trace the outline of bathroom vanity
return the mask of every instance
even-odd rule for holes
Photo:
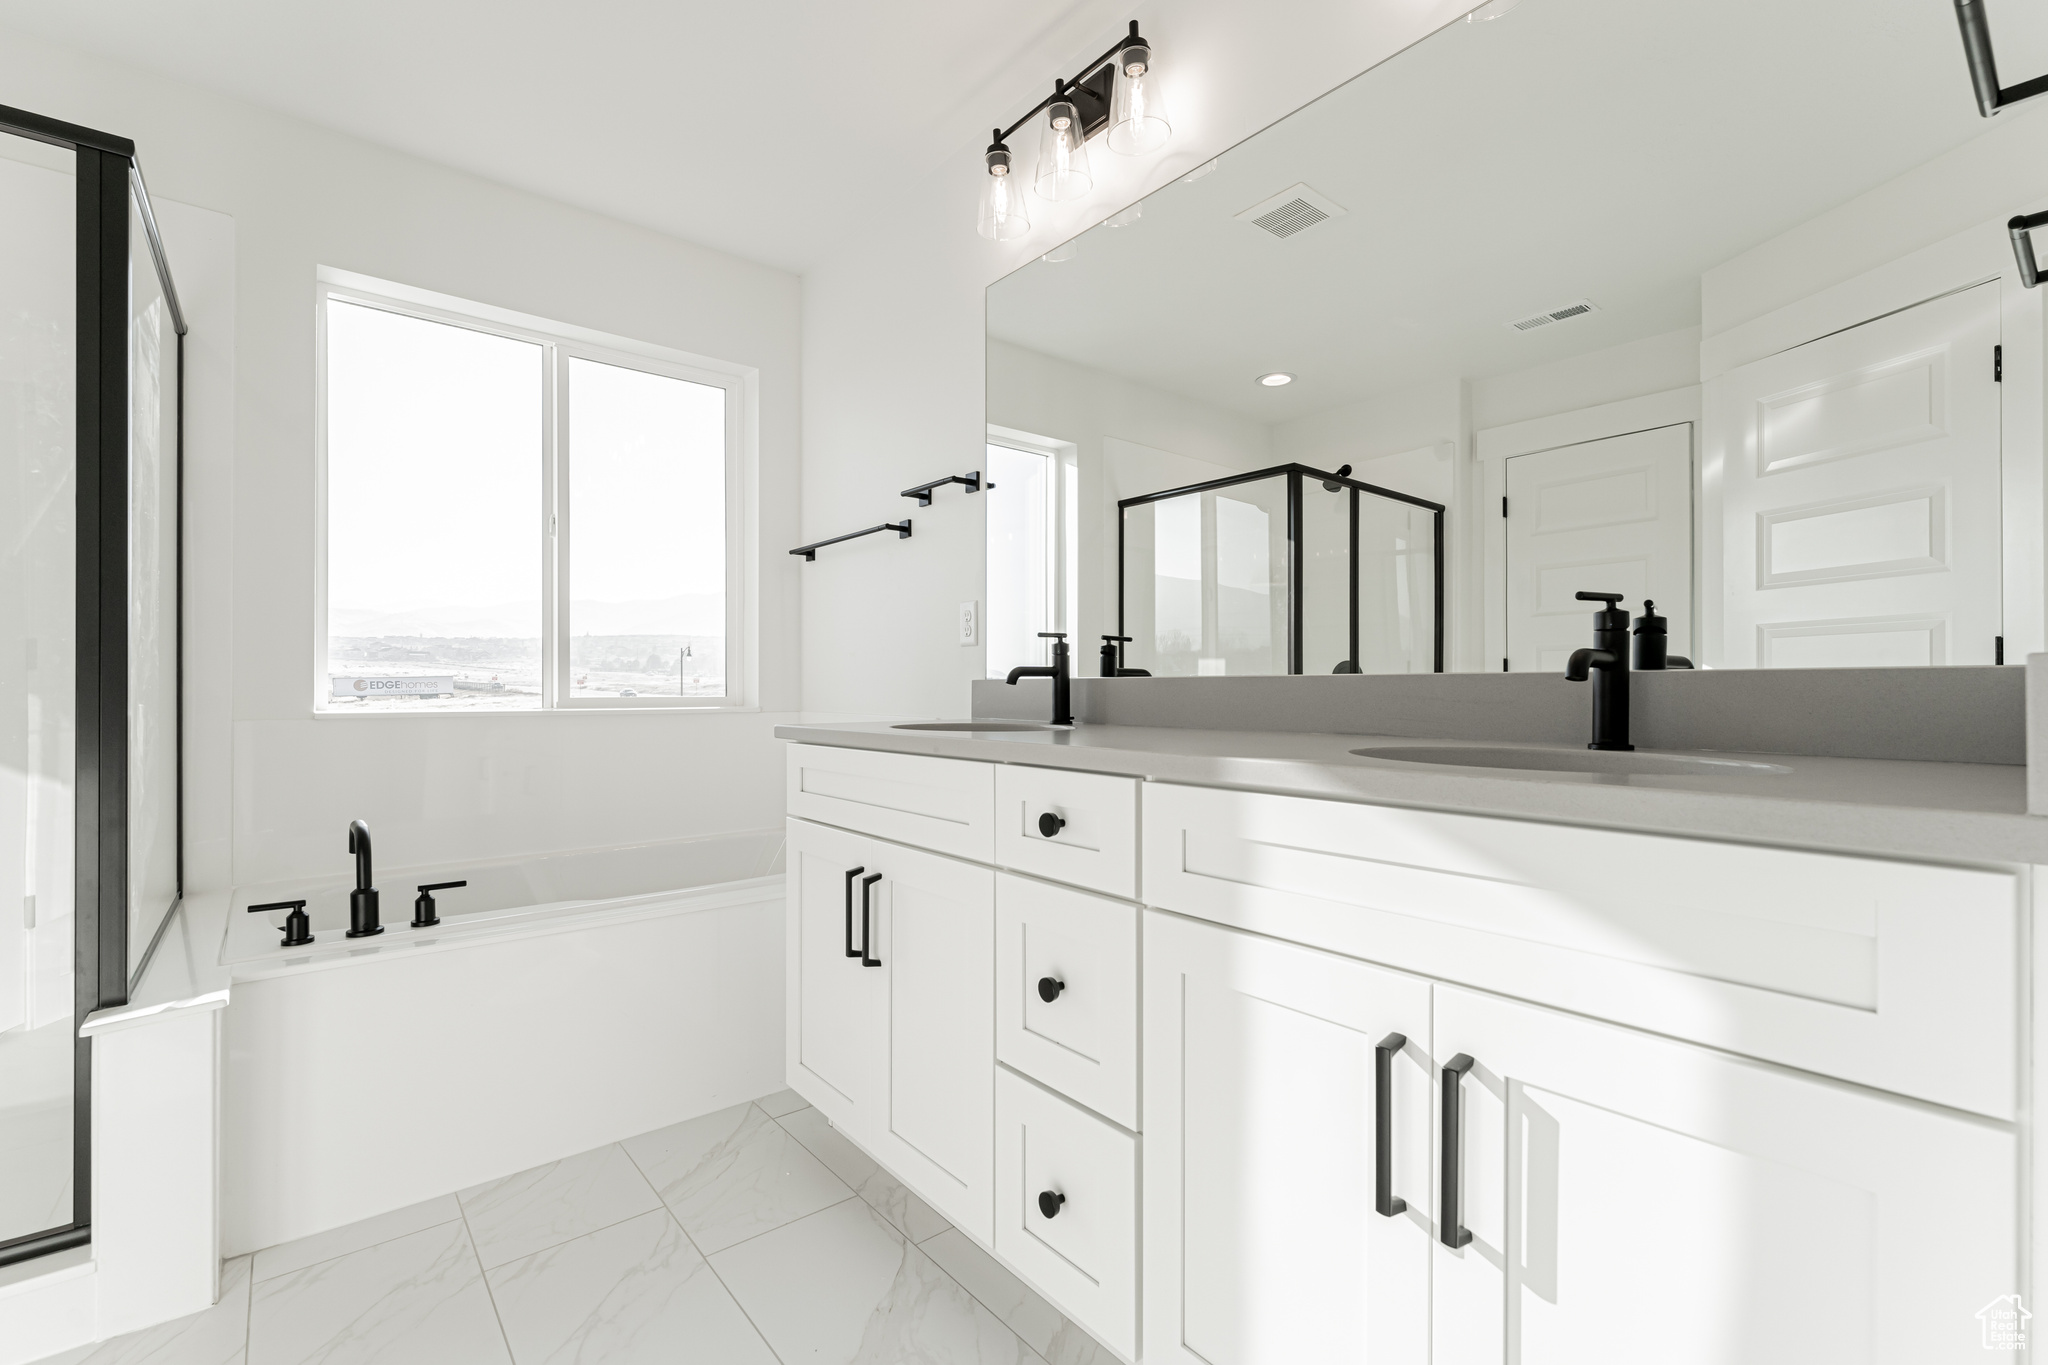
[[[2048,822],[2026,815],[2021,767],[1715,754],[1726,772],[1582,773],[1447,762],[1456,744],[1337,735],[985,723],[985,730],[853,725],[783,727],[788,763],[787,1080],[839,1128],[1116,1353],[1132,1361],[1941,1361],[1979,1350],[1979,1309],[2026,1286],[2031,864],[2048,861]]]

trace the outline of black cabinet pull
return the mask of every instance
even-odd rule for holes
[[[1461,1224],[1461,1135],[1462,1079],[1475,1063],[1469,1054],[1459,1053],[1442,1068],[1442,1140],[1440,1188],[1439,1239],[1446,1247],[1461,1248],[1472,1240],[1472,1233]]]
[[[861,952],[855,949],[853,941],[853,880],[864,872],[864,867],[856,867],[845,871],[845,946],[844,953],[847,958],[857,958],[863,956]]]
[[[1052,1191],[1043,1191],[1037,1197],[1037,1203],[1042,1216],[1047,1219],[1055,1217],[1066,1200],[1066,1195]]]
[[[1385,1036],[1375,1047],[1376,1148],[1375,1161],[1375,1208],[1381,1216],[1393,1217],[1404,1212],[1407,1206],[1405,1200],[1392,1194],[1393,1095],[1392,1072],[1393,1058],[1406,1047],[1406,1036],[1396,1032]]]
[[[1065,988],[1065,982],[1050,976],[1039,978],[1037,985],[1037,991],[1042,1001],[1046,1003],[1053,1003]]]
[[[882,879],[882,874],[869,874],[861,880],[861,938],[860,960],[863,967],[877,967],[882,965],[879,959],[872,957],[871,948],[870,891],[874,884]]]
[[[1051,812],[1044,812],[1038,818],[1037,825],[1042,838],[1051,839],[1064,827],[1067,822],[1063,817]]]

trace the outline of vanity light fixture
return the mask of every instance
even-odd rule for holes
[[[1988,119],[2005,107],[2048,91],[2048,76],[2037,77],[2011,87],[2000,88],[1994,54],[1983,0],[1954,0],[1966,58],[1982,115]]]
[[[1008,241],[1024,235],[1030,228],[1007,139],[1030,121],[1044,115],[1045,123],[1032,184],[1041,197],[1065,203],[1084,197],[1094,184],[1086,142],[1097,132],[1107,128],[1109,149],[1124,155],[1138,155],[1159,149],[1170,139],[1171,130],[1157,86],[1153,51],[1133,20],[1126,35],[1072,79],[1055,79],[1053,93],[1007,128],[996,129],[984,156],[988,177],[982,189],[977,231],[991,240]]]
[[[1269,372],[1258,377],[1257,383],[1266,387],[1280,387],[1292,383],[1295,377],[1293,374],[1282,372]]]

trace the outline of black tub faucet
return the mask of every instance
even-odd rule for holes
[[[1578,592],[1575,599],[1608,604],[1594,615],[1595,646],[1576,650],[1568,660],[1564,676],[1571,681],[1592,681],[1593,718],[1590,750],[1633,750],[1629,735],[1629,666],[1630,620],[1627,612],[1619,607],[1621,594]]]
[[[1048,677],[1052,679],[1053,694],[1051,723],[1055,725],[1073,725],[1073,718],[1071,708],[1071,681],[1068,649],[1065,632],[1039,632],[1039,638],[1053,639],[1051,666],[1019,666],[1012,669],[1005,680],[1007,684],[1014,685],[1023,677]]]
[[[366,937],[384,932],[379,917],[379,896],[374,885],[371,838],[368,824],[359,818],[350,822],[348,847],[355,860],[356,887],[350,894],[350,927],[346,937]]]

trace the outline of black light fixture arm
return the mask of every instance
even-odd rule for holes
[[[1129,32],[1108,50],[1084,66],[1076,76],[1068,80],[1055,80],[1053,93],[1041,101],[1007,128],[995,130],[993,141],[997,144],[1006,143],[1008,137],[1033,119],[1043,113],[1053,104],[1067,98],[1070,92],[1098,73],[1121,52],[1133,45],[1148,46],[1140,35],[1138,21],[1132,20],[1129,25]]]
[[[992,489],[994,484],[983,484],[981,471],[972,471],[966,475],[950,475],[902,491],[900,497],[915,498],[921,507],[932,505],[934,491],[949,484],[958,483],[970,494],[979,492],[985,487]]]
[[[2048,74],[2005,88],[2000,88],[1984,0],[1954,0],[1966,58],[1982,116],[1990,118],[2006,106],[2048,92]]]
[[[2041,279],[2031,238],[2031,230],[2048,224],[2048,211],[2035,214],[2016,216],[2008,221],[2008,228],[2022,285],[2027,288],[2035,288]]]
[[[900,539],[910,538],[912,533],[910,518],[898,523],[885,523],[791,549],[790,555],[802,555],[806,562],[813,562],[817,549],[884,531],[896,531]]]

